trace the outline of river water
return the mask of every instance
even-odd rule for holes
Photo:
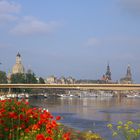
[[[49,110],[53,115],[60,115],[62,118],[61,122],[66,125],[79,130],[84,130],[88,131],[88,130],[99,133],[105,140],[117,140],[117,138],[112,138],[112,137],[111,133],[107,127],[108,122],[109,123],[113,123],[115,126],[119,120],[126,122],[125,121],[129,120],[133,121],[137,123],[140,123],[140,98],[114,98],[116,97],[111,98],[107,97],[103,98],[63,98],[49,97],[45,99],[43,98],[33,98],[29,99],[29,101],[30,105],[45,108]]]

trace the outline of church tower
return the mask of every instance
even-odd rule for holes
[[[21,54],[20,56],[19,51],[16,57],[16,64],[21,64]]]
[[[127,70],[126,77],[131,80],[132,80],[132,77],[130,65],[128,65]]]
[[[128,65],[125,77],[124,77],[120,79],[120,83],[125,84],[132,84],[133,83],[131,71],[130,65]]]
[[[107,66],[107,70],[105,75],[107,80],[111,80],[111,73],[109,63]]]
[[[12,70],[12,74],[21,73],[25,73],[24,66],[22,65],[21,56],[19,52],[16,56],[16,63],[13,67]]]

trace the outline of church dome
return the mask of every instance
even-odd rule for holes
[[[12,71],[13,74],[20,73],[24,73],[25,71],[24,67],[21,62],[21,55],[18,53],[16,57],[16,64],[13,66]]]
[[[17,63],[13,66],[12,71],[13,74],[20,73],[24,73],[25,70],[24,69],[23,65],[21,63],[17,64]]]

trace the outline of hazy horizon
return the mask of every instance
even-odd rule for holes
[[[9,71],[11,71],[12,67],[15,63],[15,58],[18,52],[21,54],[23,64],[26,70],[30,68],[37,76],[41,76],[45,78],[51,75],[54,75],[58,77],[64,76],[66,77],[71,76],[77,79],[100,79],[106,71],[106,67],[109,62],[112,74],[112,80],[114,81],[118,80],[126,75],[126,71],[128,64],[130,64],[134,83],[140,83],[140,59],[139,55],[140,49],[140,1],[138,0],[93,0],[95,1],[87,0],[73,0],[69,1],[61,0],[42,0],[38,1],[30,0],[0,0],[0,61],[3,65],[0,65],[0,70]]]

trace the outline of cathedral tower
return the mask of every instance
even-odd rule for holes
[[[12,74],[21,73],[25,73],[24,66],[22,65],[21,56],[19,52],[16,56],[16,63],[13,67],[12,70]]]
[[[126,77],[130,79],[131,81],[132,79],[132,77],[130,65],[128,65],[127,70]]]
[[[105,75],[107,80],[111,80],[111,73],[109,63],[107,66],[107,70]]]
[[[132,84],[133,83],[131,71],[130,65],[128,65],[125,77],[124,77],[120,79],[120,83],[125,84]]]

